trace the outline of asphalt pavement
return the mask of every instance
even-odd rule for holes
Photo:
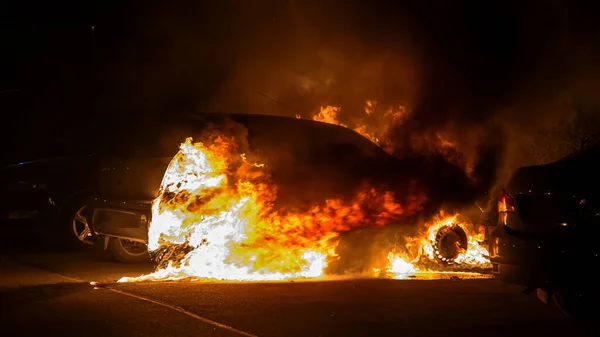
[[[0,284],[1,322],[3,331],[15,331],[20,336],[282,336],[557,336],[598,336],[591,327],[565,317],[553,306],[546,306],[533,295],[524,295],[519,287],[509,286],[492,279],[414,280],[359,279],[330,281],[252,283],[196,282],[166,282],[114,283],[122,276],[136,276],[152,271],[152,264],[128,265],[111,262],[104,253],[90,250],[86,252],[4,252],[0,260]]]

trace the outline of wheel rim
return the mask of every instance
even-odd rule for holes
[[[124,251],[133,256],[137,256],[144,255],[148,254],[146,245],[142,243],[134,241],[123,239],[118,239],[119,243],[120,244]]]
[[[83,214],[84,210],[85,210],[86,206],[84,205],[77,210],[73,217],[72,222],[72,229],[73,233],[77,239],[81,242],[85,244],[92,245],[93,243],[92,238],[92,234],[88,224],[87,220]]]

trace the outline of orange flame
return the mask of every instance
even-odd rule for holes
[[[313,120],[342,126],[351,129],[355,131],[379,146],[391,155],[397,147],[392,140],[391,134],[393,127],[403,124],[408,116],[408,112],[403,106],[393,107],[388,107],[383,114],[378,114],[379,101],[373,100],[366,100],[364,109],[365,115],[355,120],[354,127],[350,127],[339,120],[340,114],[342,110],[341,107],[329,106],[321,107],[319,113],[313,116]],[[413,150],[420,153],[437,153],[442,155],[450,162],[458,166],[463,168],[466,174],[473,179],[473,164],[467,161],[459,151],[456,143],[451,141],[440,132],[435,132],[415,135],[410,141],[410,145]],[[299,118],[299,114],[295,117]]]
[[[461,219],[459,214],[448,216],[441,211],[430,224],[426,224],[426,233],[419,238],[419,257],[424,256],[431,260],[442,259],[449,263],[466,266],[477,266],[485,269],[491,267],[488,257],[488,250],[480,243],[484,241],[484,237],[485,233],[481,233],[476,230],[471,223]],[[441,230],[458,227],[465,233],[467,241],[466,247],[459,248],[457,256],[450,258],[444,258],[439,251],[439,239],[438,235]]]
[[[479,232],[467,221],[462,219],[459,213],[447,217],[442,211],[432,221],[424,225],[424,231],[414,237],[406,237],[406,252],[415,251],[410,248],[416,248],[416,254],[411,257],[406,253],[398,253],[395,249],[389,252],[387,258],[387,264],[385,268],[373,268],[374,275],[380,275],[383,269],[389,277],[396,279],[404,279],[419,273],[447,271],[448,266],[459,267],[459,270],[468,270],[476,267],[479,271],[491,268],[488,251],[481,243],[484,239],[485,233]],[[441,230],[454,227],[459,226],[467,235],[467,246],[458,250],[458,254],[448,259],[443,257],[439,251],[439,239],[438,234]]]
[[[311,118],[316,121],[343,126],[344,127],[349,128],[346,124],[339,122],[338,115],[341,110],[341,107],[329,106],[321,107],[319,113]],[[382,146],[383,144],[381,137],[385,134],[378,135],[378,132],[370,131],[368,125],[364,123],[357,123],[355,127],[350,129],[352,129],[375,144]],[[365,111],[367,115],[374,114],[377,103],[376,101],[366,101]],[[386,116],[393,119],[398,117],[396,115],[391,114]]]
[[[338,114],[341,109],[340,107],[328,106],[324,107],[321,107],[319,113],[313,117],[313,120],[326,123],[334,124],[342,126],[347,127],[346,125],[339,122],[338,118]]]
[[[184,247],[186,254],[171,259],[154,273],[134,278],[122,278],[120,282],[151,280],[208,279],[247,280],[275,280],[322,277],[328,264],[337,258],[336,251],[340,233],[362,227],[382,227],[404,216],[417,213],[425,197],[417,192],[403,205],[397,203],[392,193],[364,185],[351,200],[329,199],[305,213],[291,212],[273,207],[277,196],[277,187],[270,182],[267,167],[251,154],[241,153],[235,139],[219,135],[209,142],[193,142],[187,139],[171,162],[162,181],[159,197],[153,202],[148,249],[154,253],[175,247]],[[461,246],[457,255],[442,262],[460,266],[490,268],[487,250],[480,244],[484,235],[475,231],[456,214],[451,216],[441,213],[426,225],[419,235],[406,238],[406,253],[399,253],[394,250],[388,253],[386,266],[372,269],[377,274],[384,272],[391,278],[404,278],[433,268],[423,261],[435,262],[441,270],[438,236],[439,231],[458,226],[467,234],[467,245]],[[366,124],[358,124],[354,130],[390,151],[394,148],[385,134],[392,124],[388,123],[382,132],[380,138],[369,132]],[[348,127],[338,121],[339,107],[326,106],[312,119]],[[399,124],[408,116],[403,108],[385,110],[384,118]],[[377,101],[367,101],[365,108],[366,115],[372,116],[377,114]],[[438,133],[435,137],[443,149],[456,146]]]
[[[391,274],[393,278],[398,279],[402,279],[413,275],[417,272],[418,268],[415,267],[413,263],[406,261],[406,259],[399,255],[390,252],[388,255],[388,265],[386,271]]]
[[[280,280],[292,278],[311,278],[323,276],[327,263],[336,258],[335,250],[341,232],[365,226],[381,227],[407,214],[413,214],[419,210],[424,199],[420,194],[410,198],[409,205],[401,205],[395,201],[392,192],[379,192],[374,188],[366,186],[358,191],[350,203],[335,199],[326,200],[322,206],[316,207],[305,213],[293,213],[275,209],[273,205],[277,192],[262,164],[251,163],[244,154],[236,154],[237,147],[233,139],[220,136],[210,143],[193,143],[190,137],[181,146],[180,152],[172,159],[163,179],[159,196],[153,203],[148,246],[151,252],[174,247],[186,247],[190,250],[178,261],[171,261],[163,268],[151,274],[133,278],[122,278],[120,282],[151,280],[178,280],[183,278],[241,280]],[[237,160],[241,160],[243,165],[233,172]]]

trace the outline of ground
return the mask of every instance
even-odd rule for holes
[[[128,265],[111,262],[104,252],[93,251],[81,252],[18,252],[4,248],[0,262],[0,299],[2,311],[0,321],[5,331],[20,331],[19,335],[67,336],[71,335],[104,336],[402,336],[517,336],[550,335],[591,336],[596,335],[590,326],[576,322],[564,316],[553,306],[546,306],[533,295],[525,296],[519,287],[505,285],[493,279],[411,280],[351,280],[316,282],[245,283],[170,282],[114,283],[120,276],[136,276],[151,271],[152,264]]]

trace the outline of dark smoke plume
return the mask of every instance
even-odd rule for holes
[[[342,106],[342,122],[363,117],[365,100],[376,100],[387,106],[404,105],[410,116],[395,132],[394,137],[400,146],[421,135],[441,132],[456,145],[457,151],[473,166],[475,182],[442,157],[413,151],[407,146],[397,154],[414,162],[430,174],[432,195],[450,196],[465,203],[491,187],[498,173],[503,179],[511,168],[530,162],[527,150],[535,135],[557,122],[571,119],[575,105],[584,107],[589,114],[597,110],[600,68],[598,43],[599,32],[593,4],[574,4],[561,1],[447,2],[425,1],[390,2],[376,1],[245,1],[226,0],[215,2],[187,1],[128,3],[99,2],[95,7],[93,56],[95,112],[85,127],[102,129],[102,125],[126,124],[151,115],[167,117],[177,113],[224,111],[311,117],[322,105]],[[112,112],[116,119],[107,118]]]

